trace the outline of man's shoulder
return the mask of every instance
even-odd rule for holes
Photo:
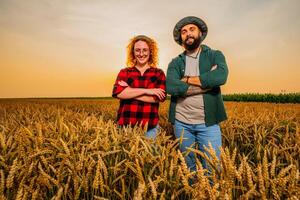
[[[220,54],[221,53],[222,55],[222,51],[217,49],[214,49],[208,46],[203,44],[202,46],[201,44],[202,50],[202,51],[207,52],[211,54]]]
[[[179,54],[175,57],[171,59],[173,60],[171,61],[178,61],[182,59],[183,59],[183,58],[185,55],[185,53],[183,52]]]
[[[182,64],[184,64],[184,53],[182,53],[173,58],[172,59],[169,64],[169,66],[178,66]]]

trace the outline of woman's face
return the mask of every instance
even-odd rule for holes
[[[149,60],[150,56],[150,50],[148,44],[144,41],[137,41],[134,45],[134,56],[137,62],[136,65],[141,66],[143,66],[147,64]]]

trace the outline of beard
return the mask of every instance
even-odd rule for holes
[[[201,39],[200,36],[196,37],[196,38],[192,36],[188,37],[187,36],[186,40],[183,41],[184,48],[187,50],[191,51],[197,49],[201,43]],[[193,38],[194,40],[191,44],[187,43],[187,42],[189,38]]]

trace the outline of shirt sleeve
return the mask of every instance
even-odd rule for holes
[[[189,86],[190,85],[186,83],[182,81],[181,82],[180,67],[174,58],[169,64],[168,67],[167,71],[166,84],[167,87],[166,88],[167,93],[171,95],[172,96],[185,96]]]
[[[122,80],[126,82],[127,82],[127,74],[125,70],[126,69],[122,69],[118,74],[118,75],[114,84],[112,93],[112,97],[115,97],[116,98],[118,94],[122,92],[126,87],[121,86],[117,83]]]
[[[228,74],[228,69],[226,61],[224,56],[222,52],[217,50],[214,55],[214,64],[217,65],[217,69],[213,70],[214,71],[209,71],[205,73],[200,76],[201,84],[202,87],[206,89],[207,88],[211,88],[218,87],[225,84],[227,80]]]
[[[158,76],[157,82],[156,84],[156,88],[160,88],[164,90],[165,92],[166,90],[166,77],[163,71],[161,70],[160,69]],[[165,94],[165,98],[161,100],[158,100],[160,99],[156,96],[153,96],[156,101],[164,102],[166,98],[166,91]]]

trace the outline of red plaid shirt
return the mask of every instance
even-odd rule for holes
[[[117,120],[119,125],[130,125],[140,124],[143,126],[148,122],[148,129],[155,127],[158,123],[159,117],[158,115],[159,103],[149,103],[134,99],[120,99],[120,106],[118,111]],[[115,97],[120,93],[126,88],[119,85],[118,82],[122,80],[126,82],[130,87],[135,88],[160,88],[166,91],[166,78],[164,72],[160,69],[152,67],[146,70],[142,77],[139,70],[135,67],[121,69],[118,75],[114,85],[112,96]],[[158,100],[157,96],[152,96],[157,100]],[[164,101],[165,99],[161,100]]]

